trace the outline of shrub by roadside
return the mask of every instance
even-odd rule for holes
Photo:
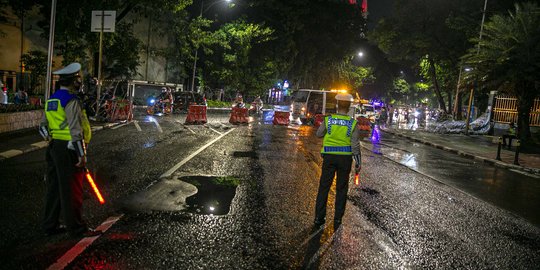
[[[207,105],[208,107],[225,108],[229,108],[233,105],[232,104],[231,102],[219,101],[211,100],[207,100]]]

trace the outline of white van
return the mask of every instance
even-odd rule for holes
[[[343,93],[343,90],[330,90],[332,91],[324,90],[300,89],[293,93],[292,114],[292,119],[300,119],[304,124],[309,123],[318,114],[326,115],[336,113],[336,100],[335,98],[338,93]],[[354,113],[351,105],[351,112],[348,114],[352,117]]]

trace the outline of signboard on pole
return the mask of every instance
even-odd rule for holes
[[[103,32],[115,32],[115,27],[116,11],[114,10],[104,11],[98,10],[94,10],[92,11],[91,22],[91,32],[101,32],[103,29]],[[103,14],[103,19],[102,17]],[[103,26],[102,24],[103,21]]]

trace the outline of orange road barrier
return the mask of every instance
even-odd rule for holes
[[[360,135],[363,137],[369,137],[371,134],[371,123],[369,119],[365,117],[358,117],[357,120],[357,127],[360,131]]]
[[[314,120],[314,125],[315,127],[319,127],[324,121],[325,115],[321,114],[316,114]]]
[[[133,117],[133,106],[131,102],[128,100],[122,99],[120,100],[108,100],[107,99],[105,109],[106,107],[107,117],[110,122],[114,122],[118,120],[126,120],[131,121]]]
[[[188,109],[188,113],[185,122],[185,124],[203,124],[207,123],[207,107],[204,105],[190,105]]]
[[[276,125],[289,125],[289,122],[290,112],[276,111],[275,111],[274,115],[273,124]]]
[[[85,174],[87,180],[92,188],[100,204],[104,204],[105,202],[105,201],[100,192],[91,175],[89,170],[87,168]]]
[[[228,121],[232,124],[246,124],[249,122],[248,117],[248,109],[246,108],[241,108],[233,107],[231,111],[230,120]]]

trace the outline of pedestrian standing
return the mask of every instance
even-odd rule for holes
[[[513,121],[509,123],[509,128],[506,133],[502,137],[503,142],[502,145],[504,148],[507,144],[506,143],[506,139],[508,139],[508,149],[511,149],[513,139],[517,139],[516,134],[516,130],[514,122]]]
[[[388,126],[391,126],[393,123],[394,114],[394,110],[393,106],[389,104],[388,107],[388,123],[387,121]]]
[[[79,74],[81,67],[80,63],[73,63],[53,73],[60,76],[58,83],[59,89],[46,101],[44,117],[40,126],[40,133],[45,139],[50,140],[46,153],[47,169],[47,190],[42,228],[48,236],[67,231],[73,236],[92,236],[97,235],[101,232],[88,228],[82,218],[82,211],[83,191],[82,184],[85,171],[86,159],[86,146],[89,142],[91,137],[90,125],[77,94],[82,84],[81,76]],[[65,227],[59,224],[60,216],[65,223]]]
[[[345,210],[347,197],[349,176],[351,171],[352,161],[354,157],[356,171],[360,170],[361,161],[359,140],[360,132],[357,126],[357,121],[347,115],[353,98],[351,94],[336,94],[337,106],[337,114],[326,116],[324,124],[320,126],[316,133],[317,137],[324,137],[321,152],[323,159],[322,170],[316,202],[315,217],[314,223],[315,227],[319,227],[325,223],[327,198],[330,188],[336,175],[336,191],[334,221],[334,229],[337,229],[341,224]]]

